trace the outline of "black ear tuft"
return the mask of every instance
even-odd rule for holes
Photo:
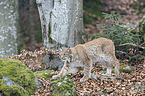
[[[67,52],[71,54],[72,52],[70,48],[69,49],[68,47]]]

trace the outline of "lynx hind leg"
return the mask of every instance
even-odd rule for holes
[[[115,73],[116,77],[119,76],[119,68],[120,64],[118,60],[116,58],[115,65]]]
[[[115,47],[113,43],[110,43],[108,46],[104,47],[104,52],[106,55],[107,53],[110,58],[111,56],[111,60],[113,61],[112,64],[113,62],[113,66],[115,66],[115,75],[118,76],[119,74],[119,65],[120,65],[118,60],[115,55]]]
[[[110,59],[111,60],[107,60],[111,62],[105,62],[107,70],[106,74],[105,75],[111,76],[113,66],[115,66],[115,75],[118,76],[119,74],[119,61],[115,58],[117,57],[114,58],[114,57]],[[111,56],[110,55],[110,57],[111,57]]]
[[[119,64],[120,66],[118,59],[115,58],[117,57],[113,58],[113,61],[109,63],[112,64],[112,67],[115,66],[115,75],[116,77],[119,76]],[[108,73],[110,73],[111,72],[109,68],[106,69],[108,69]],[[111,69],[112,69],[112,68],[111,67]]]

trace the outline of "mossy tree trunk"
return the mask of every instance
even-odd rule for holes
[[[58,47],[58,45],[65,46],[63,47],[68,47],[68,46],[72,47],[78,44],[79,43],[81,43],[82,39],[81,35],[78,33],[81,31],[83,31],[83,0],[36,0],[40,16],[42,30],[42,34],[44,41],[44,46],[47,47]]]
[[[18,0],[0,0],[0,54],[8,55],[12,55],[17,53],[17,37],[18,25],[17,27],[18,23]]]

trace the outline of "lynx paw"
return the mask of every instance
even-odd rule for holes
[[[52,79],[58,79],[61,78],[57,75],[54,75],[53,74]]]
[[[111,76],[112,75],[108,73],[104,74],[107,76]]]
[[[88,80],[88,78],[84,78],[84,77],[80,79],[80,82],[84,82]]]

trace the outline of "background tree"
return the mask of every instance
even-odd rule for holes
[[[35,0],[30,0],[29,3],[29,13],[30,11],[29,15],[30,13],[29,17],[29,21],[30,25],[29,29],[31,33],[32,34],[29,34],[31,38],[31,50],[34,51],[35,49],[35,36],[34,23],[34,16],[33,12],[34,8],[34,2],[33,1]]]
[[[19,19],[20,27],[20,33],[21,33],[19,37],[21,38],[21,43],[19,49],[19,53],[22,50],[33,50],[33,51],[38,48],[42,47],[42,36],[40,21],[38,11],[38,9],[36,5],[36,0],[19,0],[19,15],[20,21]]]
[[[42,34],[44,42],[44,46],[47,47],[54,47],[58,45],[65,46],[65,47],[69,46],[72,47],[79,43],[81,43],[82,39],[80,34],[78,33],[81,31],[83,31],[83,0],[74,0],[76,1],[70,0],[36,0],[37,3],[40,16],[42,30]]]
[[[0,3],[0,54],[11,55],[16,54],[17,52],[17,40],[18,24],[18,0],[1,0]]]

